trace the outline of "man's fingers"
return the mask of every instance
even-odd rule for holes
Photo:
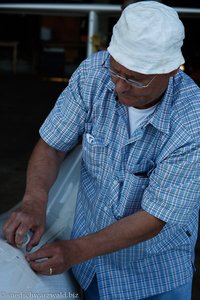
[[[28,242],[26,247],[27,251],[29,251],[35,246],[38,244],[43,233],[43,229],[38,229],[34,232],[32,232],[32,235],[30,241]]]
[[[4,223],[3,229],[4,235],[6,239],[10,244],[15,245],[15,235],[16,231],[20,224],[20,222],[16,220],[16,219],[14,215],[11,215],[11,216],[5,224]]]
[[[29,263],[31,267],[35,272],[45,275],[52,275],[52,270],[53,268],[51,266],[53,265],[53,261],[50,257],[50,259],[46,259],[44,258],[42,259],[38,259],[38,261],[30,261]],[[51,270],[49,269],[51,268]]]
[[[32,253],[27,253],[26,256],[27,260],[30,261],[34,261],[52,257],[53,254],[49,251],[49,247],[51,250],[51,245],[44,245],[44,246]]]
[[[37,245],[42,235],[44,230],[44,226],[42,222],[41,224],[34,214],[32,215],[28,212],[27,212],[20,210],[15,210],[17,211],[12,212],[10,216],[6,222],[5,223],[3,229],[5,238],[8,242],[9,243],[18,247],[19,248],[21,248],[21,246],[27,246],[26,248],[29,252],[33,246]],[[28,232],[30,231],[31,230],[33,234],[30,236]]]
[[[27,243],[28,239],[28,235],[29,227],[25,226],[22,224],[21,223],[15,232],[15,243],[18,248],[21,248],[22,245]]]

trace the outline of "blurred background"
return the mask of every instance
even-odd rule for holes
[[[38,75],[44,77],[57,77],[67,79],[82,60],[92,52],[106,48],[110,40],[113,26],[119,17],[124,1],[122,0],[87,1],[87,2],[75,0],[73,1],[43,1],[42,5],[39,1],[25,2],[20,0],[21,6],[16,1],[6,2],[6,4],[0,3],[0,72],[7,73],[11,72],[19,74],[25,73]],[[199,1],[162,0],[164,1],[157,1],[177,8],[179,15],[185,26],[186,32],[185,43],[183,47],[183,51],[186,61],[184,68],[195,80],[200,81],[199,76],[200,53],[199,49],[200,45],[198,41],[200,34],[200,5]],[[65,4],[67,8],[63,8]]]
[[[39,137],[38,130],[47,115],[53,106],[57,98],[66,85],[70,76],[82,60],[92,53],[106,48],[110,40],[113,26],[119,18],[124,1],[115,0],[95,1],[73,1],[20,1],[21,6],[15,1],[0,2],[0,134],[1,138],[0,155],[0,214],[11,208],[22,199],[25,185],[25,178],[27,163],[33,148]],[[180,0],[166,1],[158,1],[176,8],[185,27],[186,35],[183,50],[185,63],[181,68],[193,78],[196,83],[200,86],[200,45],[199,41],[200,31],[200,1],[188,1]],[[200,300],[200,242],[198,238],[196,250],[196,270],[193,287],[193,300]]]

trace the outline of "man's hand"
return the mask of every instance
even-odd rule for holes
[[[31,238],[29,242],[26,247],[29,252],[33,246],[37,245],[43,233],[45,228],[46,214],[46,204],[42,207],[41,203],[37,203],[36,201],[32,201],[27,204],[22,204],[22,206],[15,211],[11,213],[10,217],[5,223],[3,229],[5,237],[9,243],[20,248],[21,248],[24,238],[28,231],[31,230],[32,234]]]
[[[63,241],[58,241],[48,244],[31,254],[26,253],[26,258],[30,265],[33,270],[38,273],[45,275],[53,275],[57,274],[62,273],[70,269],[72,265],[78,262],[78,258],[80,254],[77,245],[76,240],[67,240]]]
[[[27,246],[27,250],[29,250],[38,243],[44,231],[46,218],[46,210],[49,190],[56,179],[60,165],[65,156],[65,153],[54,149],[47,144],[41,139],[40,139],[36,145],[30,158],[27,170],[26,185],[25,193],[21,207],[11,214],[10,218],[7,221],[4,226],[4,231],[5,237],[9,243],[20,248],[24,237],[27,232],[31,230],[33,234],[31,239]]]

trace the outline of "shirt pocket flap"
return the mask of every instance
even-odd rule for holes
[[[133,166],[129,166],[128,168],[128,172],[133,174],[134,175],[138,177],[142,177],[145,178],[149,177],[151,173],[155,167],[155,163],[151,160],[147,160],[145,159],[140,162],[141,163],[136,164]]]
[[[91,146],[96,146],[103,147],[108,145],[109,144],[109,140],[106,135],[106,134],[102,136],[102,135],[97,132],[99,131],[95,131],[95,133],[93,129],[93,124],[91,123],[86,123],[85,126],[85,134],[83,135],[83,139],[85,142],[87,144]]]
[[[91,145],[92,146],[102,147],[107,146],[109,142],[105,139],[99,136],[100,137],[93,136],[92,134],[88,133],[86,133],[85,138],[87,143]]]

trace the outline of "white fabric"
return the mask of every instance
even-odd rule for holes
[[[149,115],[153,113],[156,108],[157,104],[149,108],[145,109],[138,109],[134,107],[128,107],[129,122],[130,134],[131,136],[133,133],[139,126]]]
[[[66,272],[62,274],[49,276],[39,275],[33,272],[26,260],[24,256],[25,246],[23,246],[22,251],[10,245],[4,240],[2,227],[10,212],[16,208],[14,208],[0,216],[0,266],[0,300],[27,299],[37,298],[38,299],[47,299],[47,298],[64,300],[65,299],[79,299],[77,287],[76,283],[70,272]],[[31,250],[33,252],[45,244],[53,241],[56,239],[69,239],[73,224],[74,214],[76,204],[76,200],[79,184],[81,153],[81,147],[77,146],[66,158],[62,165],[56,181],[52,187],[49,194],[49,200],[47,210],[47,219],[46,230],[38,245]],[[25,244],[28,242],[28,234],[24,240]]]
[[[161,74],[168,73],[178,68],[184,61],[181,49],[184,37],[184,27],[178,16],[177,12],[172,8],[156,1],[142,1],[131,4],[126,7],[117,23],[114,27],[112,36],[108,50],[112,57],[120,64],[130,70],[144,74]]]

